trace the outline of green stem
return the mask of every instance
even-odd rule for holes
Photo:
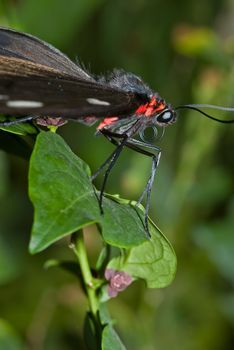
[[[87,253],[85,248],[84,237],[83,233],[81,230],[78,232],[73,234],[72,237],[72,248],[75,253],[77,257],[79,262],[85,288],[87,293],[89,305],[90,310],[96,320],[97,318],[97,313],[99,309],[99,303],[97,298],[92,276],[88,260]]]

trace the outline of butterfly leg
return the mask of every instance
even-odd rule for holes
[[[108,164],[109,164],[116,151],[116,148],[111,154],[105,161],[91,177],[92,182],[103,170],[106,166]],[[116,146],[120,145],[119,144],[117,141],[106,136],[110,142],[114,144]]]
[[[91,178],[92,180],[96,178],[101,172],[105,167],[107,164],[108,166],[104,175],[104,179],[101,187],[99,199],[99,204],[102,215],[103,213],[103,198],[104,192],[109,175],[118,158],[119,157],[124,146],[128,138],[128,134],[121,135],[121,141],[119,142],[115,140],[110,136],[106,134],[105,136],[114,144],[116,145],[116,147],[114,151],[101,166],[97,171]]]
[[[152,165],[151,172],[150,176],[142,193],[139,199],[138,200],[137,205],[139,205],[142,201],[146,193],[146,197],[145,218],[144,217],[146,233],[149,238],[150,236],[148,218],[149,209],[150,205],[150,200],[151,192],[154,181],[154,180],[159,163],[161,155],[161,149],[158,147],[154,145],[143,142],[133,139],[129,139],[126,143],[126,147],[130,148],[137,152],[145,155],[152,158]],[[151,149],[155,152],[154,153],[144,149],[142,147],[146,148]]]
[[[125,146],[139,153],[143,154],[152,158],[152,163],[151,174],[143,191],[137,203],[138,206],[143,199],[146,193],[145,220],[145,227],[148,238],[150,236],[148,220],[148,215],[150,204],[150,197],[153,184],[156,173],[157,168],[159,164],[161,153],[161,149],[157,146],[136,140],[129,137],[129,135],[125,135],[127,139],[123,139],[124,135],[113,132],[109,130],[103,130],[103,135],[111,142],[118,147],[113,152],[98,170],[94,175],[94,179],[102,171],[107,164],[109,164],[102,187],[101,195],[103,196],[103,194],[107,178],[118,157],[122,150],[123,146]],[[147,148],[154,152],[148,152]],[[122,141],[115,140],[117,139],[122,139]]]
[[[130,138],[133,132],[134,134],[135,130],[135,127],[137,127],[137,123],[136,123],[132,125],[131,126],[126,132],[119,134],[121,133],[112,132],[111,130],[103,128],[104,129],[98,130],[98,133],[103,135],[104,136],[113,144],[117,147],[121,144],[121,140],[126,139],[126,140]],[[116,152],[116,148],[101,166],[100,166],[96,172],[92,175],[91,180],[93,181],[103,170],[110,162],[112,158],[115,154]]]
[[[161,155],[161,151],[160,147],[154,145],[149,143],[143,142],[140,141],[132,138],[128,138],[125,144],[125,146],[137,152],[145,155],[152,158],[152,165],[151,174],[149,179],[137,203],[140,204],[142,201],[145,194],[148,193],[147,197],[149,197],[150,192],[153,184],[156,171],[157,167],[158,167]],[[111,132],[108,131],[108,134],[104,134],[104,136],[108,138],[113,144],[118,145],[118,141],[113,138],[121,138],[122,136],[123,135],[117,133]],[[109,159],[109,157],[105,163],[104,163],[102,168],[108,163]],[[144,148],[153,150],[155,152],[154,153],[144,149]]]

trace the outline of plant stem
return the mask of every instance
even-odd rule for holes
[[[99,304],[94,286],[93,279],[90,268],[84,242],[84,236],[82,230],[78,232],[73,234],[72,237],[72,248],[77,257],[79,262],[84,284],[87,294],[89,305],[90,310],[96,320],[97,318],[97,313],[99,308]]]

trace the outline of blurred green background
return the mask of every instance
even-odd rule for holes
[[[234,276],[234,200],[233,195],[234,139],[233,126],[219,124],[211,121],[194,112],[182,112],[176,124],[168,128],[163,139],[158,142],[163,152],[151,199],[151,216],[172,243],[178,257],[178,272],[172,285],[162,290],[147,290],[142,282],[135,283],[115,300],[109,302],[111,313],[117,321],[116,328],[128,349],[141,350],[224,350],[233,349],[234,339],[234,296],[233,292]],[[0,1],[0,26],[7,26],[33,34],[51,43],[75,60],[79,58],[93,73],[100,74],[117,67],[125,69],[139,75],[164,98],[175,106],[186,103],[210,103],[234,107],[234,4],[232,0],[118,0],[13,0]],[[46,251],[34,256],[29,256],[28,249],[33,212],[27,193],[27,181],[28,161],[0,150],[0,349],[66,350],[75,349],[85,349],[82,339],[82,324],[86,306],[86,302],[75,279],[66,273],[57,269],[45,270],[42,265],[49,258],[71,259],[72,255],[68,247],[68,240],[63,240]],[[148,177],[151,166],[149,159],[125,149],[112,173],[107,190],[111,193],[120,193],[123,197],[137,199]],[[75,152],[95,171],[111,152],[114,147],[102,138],[93,137],[95,129],[72,123],[61,128],[60,132]],[[91,230],[86,233],[90,254],[94,260],[101,244]],[[0,137],[1,149],[10,141],[2,131]],[[230,116],[215,112],[215,116],[226,118]]]

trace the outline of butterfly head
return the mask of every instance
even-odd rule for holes
[[[154,95],[150,97],[149,102],[146,103],[138,107],[136,111],[136,115],[145,118],[145,120],[146,124],[151,125],[167,126],[176,122],[176,118],[177,116],[175,111],[171,106],[171,105],[166,103],[165,100],[161,99],[158,95]]]

